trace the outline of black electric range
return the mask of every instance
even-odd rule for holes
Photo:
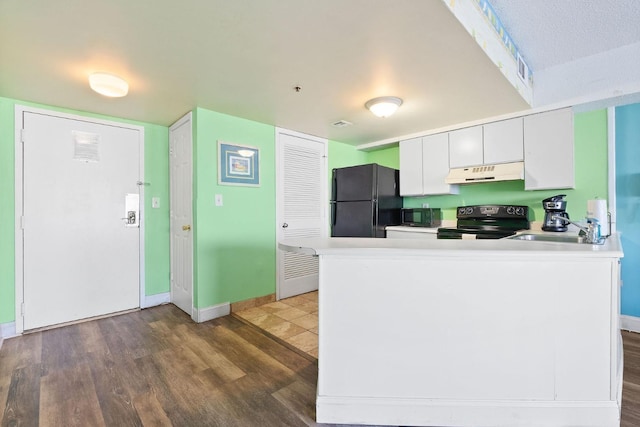
[[[457,208],[457,226],[452,228],[438,228],[437,239],[497,239],[507,237],[515,234],[520,230],[529,229],[528,210],[528,206],[504,205],[477,205],[475,206],[465,206]]]

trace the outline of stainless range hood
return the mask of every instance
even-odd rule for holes
[[[449,173],[445,180],[446,184],[462,184],[484,182],[506,181],[513,180],[524,180],[524,162],[515,162],[500,164],[476,166],[450,169]]]

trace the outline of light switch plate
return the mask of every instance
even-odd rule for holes
[[[153,197],[152,200],[152,208],[156,208],[156,209],[160,207],[160,198],[158,197]]]
[[[223,198],[222,194],[216,194],[215,197],[215,205],[218,206],[223,206]]]

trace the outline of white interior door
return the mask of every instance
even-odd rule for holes
[[[192,127],[191,112],[170,127],[170,224],[171,246],[171,301],[182,310],[192,316],[193,298],[193,248],[192,225]]]
[[[277,151],[276,181],[277,185],[277,240],[310,237],[328,237],[328,225],[327,214],[329,206],[327,168],[327,140],[281,129],[277,129],[276,139]],[[277,299],[281,299],[318,289],[318,259],[311,256],[277,250],[278,268]]]
[[[141,174],[140,150],[142,130],[29,111],[22,111],[22,257],[23,325],[26,330],[140,307],[140,235],[139,182]]]

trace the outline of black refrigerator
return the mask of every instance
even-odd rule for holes
[[[332,174],[331,221],[331,237],[386,237],[385,226],[390,225],[399,225],[401,221],[402,198],[399,194],[399,171],[395,169],[384,167],[377,164],[366,164],[357,166],[333,169]]]

